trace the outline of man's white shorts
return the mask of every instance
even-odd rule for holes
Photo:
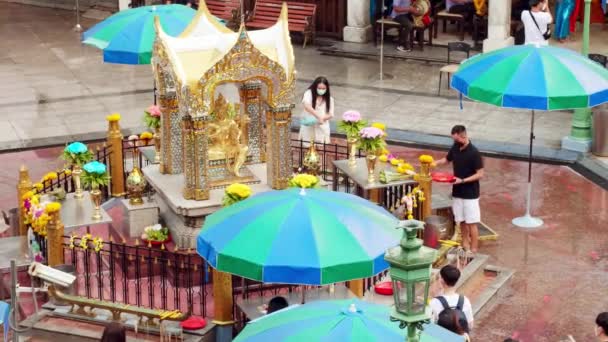
[[[468,224],[479,223],[481,218],[480,211],[479,203],[479,199],[465,199],[453,197],[453,201],[452,208],[456,223],[464,222]]]

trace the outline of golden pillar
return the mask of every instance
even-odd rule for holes
[[[270,108],[267,112],[267,141],[266,146],[267,168],[267,183],[274,189],[279,190],[288,188],[289,179],[293,173],[293,164],[291,152],[291,110],[293,106],[287,105]]]
[[[185,179],[184,186],[183,195],[185,199],[204,200],[209,199],[210,191],[208,177],[208,138],[206,129],[208,116],[192,117],[186,114],[182,121],[182,154],[184,158],[184,175]]]
[[[221,272],[213,269],[212,273],[213,281],[214,311],[214,323],[220,325],[228,325],[234,323],[233,312],[232,274]]]
[[[348,286],[351,292],[357,296],[357,297],[362,298],[364,294],[364,279],[355,279],[357,280],[353,280],[349,281]]]
[[[50,213],[49,212],[50,219],[47,225],[47,245],[48,261],[48,265],[52,267],[64,264],[63,240],[64,230],[64,226],[61,220],[60,215],[60,211],[55,211]]]
[[[262,101],[261,94],[262,86],[261,82],[247,82],[242,85],[239,90],[240,97],[240,101],[243,105],[244,109],[242,115],[248,118],[248,123],[247,130],[249,153],[252,163],[261,163],[266,161],[266,151],[264,141],[264,130],[262,116],[263,114],[261,102]]]
[[[125,196],[124,168],[123,159],[123,151],[122,144],[123,138],[118,121],[109,121],[109,126],[107,136],[107,143],[111,151],[110,158],[111,193],[112,196],[116,197]]]
[[[166,174],[177,174],[182,172],[182,151],[179,147],[182,141],[181,133],[182,131],[179,115],[179,110],[176,96],[168,96],[160,94],[159,103],[161,111],[161,159],[159,167],[161,173]]]
[[[430,172],[431,167],[431,163],[421,163],[421,167],[420,171],[416,176],[416,180],[419,184],[420,190],[423,192],[425,200],[420,203],[421,207],[421,216],[418,220],[423,221],[432,214],[432,178]]]
[[[19,180],[17,186],[18,202],[17,200],[19,211],[19,235],[27,235],[27,227],[24,220],[25,219],[23,203],[23,195],[28,191],[32,190],[32,184],[27,167],[24,165],[22,165],[19,171]]]

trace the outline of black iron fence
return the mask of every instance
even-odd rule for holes
[[[102,242],[82,237],[74,237],[64,236],[64,251],[65,263],[73,265],[77,279],[74,289],[75,294],[89,298],[108,301],[149,308],[159,308],[165,310],[177,310],[194,315],[206,316],[209,290],[208,267],[207,263],[195,253],[174,251],[169,251],[161,247],[139,246],[113,242]]]

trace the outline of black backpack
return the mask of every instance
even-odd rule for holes
[[[450,307],[446,299],[442,296],[436,297],[440,302],[443,306],[444,310],[440,312],[438,318],[438,322],[449,322],[451,317],[454,312],[458,318],[458,323],[463,330],[467,333],[469,333],[469,329],[468,322],[467,318],[463,311],[464,301],[464,295],[459,295],[458,301],[456,307]]]

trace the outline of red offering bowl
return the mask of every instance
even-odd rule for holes
[[[197,330],[202,329],[206,326],[206,322],[204,318],[195,316],[192,316],[187,319],[181,322],[180,321],[180,326],[185,330]]]
[[[445,172],[432,172],[431,175],[433,181],[438,182],[446,183],[450,183],[455,182],[456,178],[453,174]]]
[[[376,284],[374,287],[375,292],[381,295],[386,295],[388,296],[393,294],[393,291],[391,282],[383,282]]]
[[[171,235],[169,234],[166,240],[161,242],[162,241],[154,241],[156,240],[149,241],[145,239],[141,239],[144,243],[146,245],[150,244],[152,246],[156,246],[157,247],[163,245],[161,244],[166,244],[172,241]]]

